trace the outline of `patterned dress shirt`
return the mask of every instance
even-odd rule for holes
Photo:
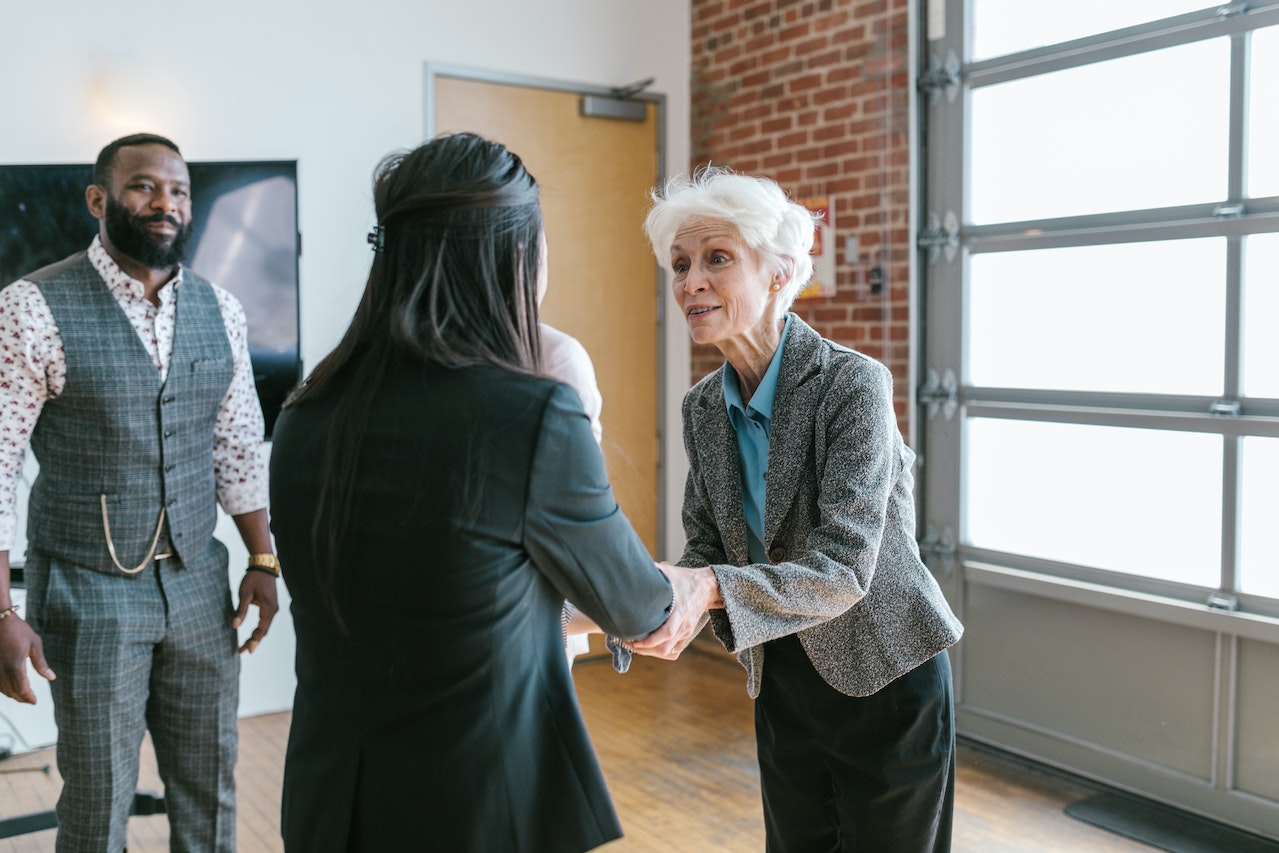
[[[66,361],[60,332],[38,286],[21,279],[0,290],[0,552],[12,549],[16,534],[16,495],[30,438],[45,403],[61,394],[66,382]],[[248,347],[246,318],[241,305],[230,293],[215,285],[214,289],[233,355],[234,376],[216,418],[213,455],[218,502],[230,516],[265,508],[269,497],[263,447],[264,422],[254,383]],[[159,289],[159,307],[147,300],[144,285],[123,272],[95,237],[87,255],[130,321],[164,383],[173,351],[177,293],[182,281],[181,271]]]

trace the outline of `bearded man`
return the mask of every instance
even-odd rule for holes
[[[57,851],[123,851],[144,732],[150,731],[162,780],[173,851],[234,851],[238,684],[237,630],[252,605],[259,609],[258,625],[238,652],[255,650],[277,610],[277,562],[269,536],[262,411],[255,392],[243,309],[233,296],[181,266],[192,229],[189,171],[176,144],[162,136],[140,133],[113,141],[100,152],[85,198],[100,231],[87,249],[0,289],[0,692],[15,700],[35,704],[26,664],[50,682],[58,731],[57,761],[64,785],[57,807]],[[25,622],[11,600],[9,554],[15,535],[15,491],[28,445],[41,466],[28,503]],[[214,538],[217,502],[231,515],[251,556],[235,607],[228,585],[228,550]]]

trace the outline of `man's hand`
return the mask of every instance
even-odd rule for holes
[[[660,562],[657,567],[670,579],[674,593],[672,611],[662,626],[645,638],[626,644],[633,652],[675,661],[683,650],[694,638],[704,623],[704,615],[709,608],[723,607],[717,580],[711,568],[690,569]]]
[[[279,608],[276,584],[276,578],[267,572],[257,571],[246,571],[239,589],[239,604],[237,612],[232,622],[232,627],[238,630],[247,616],[250,605],[256,605],[259,610],[258,624],[252,634],[239,649],[240,654],[246,651],[253,653],[266,635]]]
[[[57,677],[44,658],[41,639],[29,625],[14,614],[0,621],[0,692],[20,702],[35,705],[37,700],[27,676],[27,664],[28,660],[40,675],[51,682]]]

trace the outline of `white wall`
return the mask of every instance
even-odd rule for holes
[[[689,163],[689,0],[363,0],[357,3],[292,0],[222,0],[216,3],[48,2],[6,2],[0,12],[0,162],[91,162],[106,141],[142,129],[174,138],[190,160],[295,159],[299,162],[299,225],[303,235],[301,329],[304,361],[309,368],[338,341],[357,302],[371,257],[364,238],[373,221],[370,184],[373,167],[386,152],[420,143],[423,131],[423,65],[428,61],[594,86],[616,86],[655,76],[651,91],[667,96],[666,163],[675,172]],[[677,557],[682,543],[679,513],[685,467],[679,428],[679,402],[688,384],[688,351],[683,320],[668,304],[666,328],[666,557]],[[262,649],[245,663],[245,712],[279,708],[278,696],[291,693],[291,630],[286,617]],[[233,565],[243,555],[231,534]]]

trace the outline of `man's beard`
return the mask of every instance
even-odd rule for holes
[[[108,195],[106,206],[105,226],[108,238],[119,252],[150,269],[170,269],[185,259],[187,245],[192,235],[192,225],[189,221],[183,227],[172,217],[160,212],[150,216],[134,216],[120,203]],[[158,242],[155,235],[146,228],[147,223],[166,221],[179,229],[168,245]]]

